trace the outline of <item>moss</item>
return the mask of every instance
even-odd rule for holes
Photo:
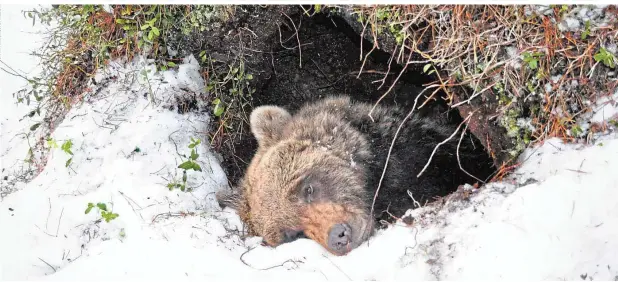
[[[406,37],[406,35],[403,30],[403,26],[400,24],[395,24],[391,23],[389,27],[389,31],[392,33],[395,38],[397,44],[400,45],[403,43]]]
[[[235,10],[234,6],[212,5],[197,5],[192,7],[190,12],[184,21],[182,21],[181,30],[182,34],[189,35],[193,31],[203,32],[204,31],[209,31],[213,28],[217,28],[219,26],[215,23],[226,22],[233,17]]]
[[[501,126],[505,128],[507,132],[507,136],[511,139],[512,144],[514,145],[510,151],[509,149],[509,154],[514,157],[518,155],[529,145],[532,140],[532,132],[529,128],[523,127],[518,124],[518,120],[522,117],[522,111],[518,108],[511,108],[501,117],[500,122]],[[501,95],[500,98],[507,100],[510,102],[510,98],[505,95]]]
[[[578,125],[573,125],[570,130],[571,135],[576,138],[580,137],[583,133],[584,132],[582,128]]]

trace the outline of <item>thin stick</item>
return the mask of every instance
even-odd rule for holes
[[[455,131],[448,138],[436,145],[428,161],[424,167],[418,175],[417,173],[417,178],[421,176],[422,174],[427,168],[432,160],[432,159],[436,152],[439,147],[444,144],[451,140],[457,133],[463,124],[467,122],[470,118],[472,115],[472,111],[466,118],[465,120],[460,123]]]
[[[395,80],[391,85],[387,91],[382,95],[374,105],[368,114],[372,121],[374,121],[373,116],[372,118],[372,113],[384,97],[393,89],[395,85],[406,70],[409,64],[407,63],[406,63]],[[410,54],[408,57],[408,61],[410,60],[412,53],[411,51]]]
[[[298,30],[294,22],[293,21],[287,14],[283,13],[283,15],[287,17],[291,22],[296,32],[297,33],[295,33],[298,45],[299,51],[299,67],[302,68],[302,51],[301,44],[299,39]],[[299,26],[300,28],[300,24],[299,22]]]
[[[415,205],[420,208],[421,206],[419,202],[414,198],[412,192],[408,190],[407,191],[408,196],[412,199]]]
[[[390,146],[384,166],[382,174],[372,202],[371,211],[371,215],[375,214],[374,213],[374,209],[375,203],[385,175],[390,157],[397,137],[399,133],[403,126],[412,115],[416,107],[418,100],[426,90],[431,87],[425,87],[419,94],[415,99],[413,107],[402,121],[399,126],[394,136]]]
[[[461,136],[458,143],[456,153],[458,163],[461,170],[471,177],[484,184],[485,182],[466,171],[462,166],[460,160],[459,151],[461,143],[468,127],[468,126],[467,122],[466,125],[462,132]]]
[[[63,207],[61,211],[61,214],[60,214],[57,227],[56,234],[55,234],[57,238],[59,231],[59,229],[61,221],[63,215],[64,207]]]
[[[269,270],[274,268],[283,267],[285,266],[285,263],[291,262],[295,264],[298,268],[298,263],[303,263],[303,261],[291,259],[289,259],[285,261],[278,265],[271,266],[266,268],[256,268],[246,262],[243,257],[248,253],[257,247],[252,247],[254,248],[248,248],[247,251],[243,252],[243,254],[241,254],[240,259],[242,263],[251,268],[262,271]]]
[[[56,272],[56,268],[55,268],[51,265],[42,259],[41,258],[37,258],[40,260],[48,266],[54,271],[54,273]]]

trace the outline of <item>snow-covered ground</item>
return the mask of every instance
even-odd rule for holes
[[[26,136],[29,132],[30,126],[41,121],[42,117],[36,116],[32,119],[24,118],[33,108],[28,106],[24,103],[16,105],[16,100],[12,95],[17,91],[27,86],[27,81],[17,76],[31,77],[39,74],[41,68],[38,64],[38,60],[28,54],[41,46],[41,35],[36,33],[43,30],[41,25],[32,25],[31,19],[24,19],[21,10],[28,10],[36,6],[8,5],[1,5],[0,10],[1,15],[0,28],[0,86],[0,96],[4,98],[0,106],[0,132],[2,137],[0,141],[0,168],[2,177],[7,175],[16,176],[22,176],[24,172],[28,171],[28,166],[23,161],[28,155],[29,144],[34,145],[35,139],[33,135],[28,136],[30,143],[27,142]],[[11,188],[20,189],[25,183],[12,179],[6,180],[1,178],[0,199]],[[10,71],[12,75],[2,70]],[[12,185],[5,185],[10,181]]]
[[[115,62],[97,76],[101,91],[70,112],[52,136],[58,147],[52,149],[47,166],[38,176],[0,202],[0,277],[4,280],[64,280],[216,278],[220,279],[369,280],[547,279],[556,280],[618,280],[618,150],[618,137],[612,132],[602,137],[593,145],[567,145],[553,139],[539,147],[527,150],[522,156],[523,165],[508,180],[458,194],[442,208],[428,207],[413,212],[416,221],[411,227],[401,223],[381,232],[345,257],[332,256],[313,241],[302,240],[272,248],[260,245],[261,238],[242,239],[233,231],[241,227],[234,211],[219,209],[213,192],[226,188],[226,179],[217,157],[207,148],[209,129],[207,115],[193,113],[183,115],[168,109],[176,96],[186,95],[182,88],[198,93],[204,88],[195,59],[189,56],[178,68],[161,73],[149,72],[145,78],[142,70],[154,68],[141,59],[126,63]],[[12,159],[6,156],[25,154],[22,143],[12,140],[11,147],[5,142],[20,130],[28,130],[31,121],[17,122],[12,104],[2,103],[2,168],[23,157]],[[165,185],[183,176],[177,166],[187,158],[192,137],[203,141],[197,148],[202,172],[188,172],[188,186],[194,188],[191,192],[171,191]],[[5,32],[7,26],[21,23],[20,7],[2,7],[2,60],[7,62],[12,53],[33,46],[27,44],[5,47],[13,36],[25,37],[14,31]],[[85,215],[88,203],[102,203],[119,216],[109,222],[103,221],[97,207]],[[7,101],[20,79],[2,75],[2,94]],[[13,67],[32,69],[28,60],[12,59]],[[72,142],[71,156],[59,148],[68,139]],[[604,113],[616,110],[610,102],[602,105]]]

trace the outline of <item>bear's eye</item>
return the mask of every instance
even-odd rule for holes
[[[311,201],[313,193],[314,193],[314,189],[312,185],[310,184],[304,187],[306,188],[304,190],[305,198],[309,203]]]

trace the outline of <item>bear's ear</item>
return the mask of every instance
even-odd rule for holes
[[[281,107],[273,106],[260,106],[253,110],[250,116],[250,121],[251,131],[257,140],[260,147],[268,147],[280,139],[283,128],[291,118],[290,113]]]

